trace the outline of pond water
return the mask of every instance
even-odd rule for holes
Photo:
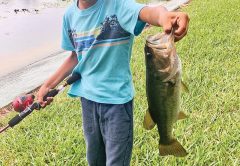
[[[62,19],[67,3],[65,2],[54,0],[0,0],[0,75],[0,108],[6,104],[19,94],[27,92],[39,86],[62,62],[65,57],[62,52],[60,45],[61,41],[61,35]],[[27,9],[28,11],[22,11],[22,9]],[[15,8],[20,11],[15,12]]]
[[[40,59],[56,52],[60,50],[61,35],[62,17],[65,10],[60,4],[56,7],[57,1],[48,0],[11,0],[7,1],[0,1],[0,16],[2,17],[0,20],[0,59],[1,57],[0,65],[0,77],[21,68]],[[24,12],[20,10],[25,9],[29,10],[29,12]],[[19,12],[15,13],[14,10],[15,9],[19,10]],[[36,9],[37,11],[32,11]]]
[[[0,20],[0,59],[1,57],[0,66],[0,76],[7,74],[35,61],[47,56],[55,52],[60,50],[61,35],[62,17],[65,9],[45,9],[42,13],[32,16],[23,16],[10,17],[6,19]]]

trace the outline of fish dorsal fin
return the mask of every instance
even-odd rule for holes
[[[179,110],[178,116],[178,120],[180,120],[184,119],[188,117],[184,112],[180,111]]]
[[[149,112],[149,109],[147,109],[144,119],[143,126],[146,130],[150,130],[154,128],[155,124],[155,122],[153,121],[151,116]]]
[[[188,86],[182,81],[181,82],[181,89],[186,92],[189,92]]]

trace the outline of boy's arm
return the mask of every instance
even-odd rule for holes
[[[139,16],[140,20],[141,20],[155,26],[161,26],[166,33],[170,33],[173,27],[175,30],[174,34],[175,38],[175,41],[177,41],[181,39],[186,35],[188,27],[189,18],[187,14],[183,12],[169,12],[165,7],[161,6],[152,7],[146,6],[140,11]]]
[[[44,107],[49,104],[50,104],[53,99],[53,98],[50,97],[46,100],[48,101],[43,101],[43,96],[51,89],[55,87],[62,81],[71,73],[73,69],[77,64],[78,62],[77,55],[73,50],[71,54],[68,58],[67,56],[67,58],[64,62],[52,76],[47,80],[44,83],[39,90],[37,96],[38,100],[42,107]]]

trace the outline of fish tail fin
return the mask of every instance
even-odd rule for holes
[[[177,140],[172,140],[174,141],[170,144],[166,145],[160,144],[159,146],[159,150],[160,156],[173,155],[177,157],[183,157],[187,155],[188,154],[186,150],[184,148]]]
[[[154,128],[155,124],[155,123],[152,119],[151,114],[150,116],[149,110],[147,110],[144,118],[143,126],[146,130],[150,130]]]
[[[180,111],[179,110],[178,116],[178,120],[182,120],[183,119],[188,118],[188,117],[184,112]]]

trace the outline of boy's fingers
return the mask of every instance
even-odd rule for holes
[[[39,103],[42,107],[44,106],[43,97],[42,97],[39,95],[37,95],[37,99]]]
[[[174,25],[175,27],[174,26],[175,30],[175,35],[178,36],[183,36],[181,35],[186,34],[188,26],[189,19],[187,15],[182,13],[181,13],[179,17],[177,19]]]
[[[39,105],[40,104],[42,108],[44,108],[48,105],[53,101],[53,97],[47,97],[47,100],[45,101],[39,101]]]
[[[47,101],[43,101],[38,103],[40,104],[42,108],[45,108],[47,104]]]
[[[177,36],[181,36],[183,34],[187,31],[187,26],[186,28],[185,24],[182,23],[180,21],[176,27],[174,34]],[[181,26],[181,24],[182,24],[182,25]]]
[[[174,39],[175,37],[174,41],[176,42],[182,39],[187,33],[187,31],[186,31],[180,36],[174,35]]]
[[[172,28],[172,23],[171,22],[167,22],[163,27],[164,32],[167,34],[169,34],[171,32]]]
[[[168,12],[165,18],[164,16],[162,19],[162,25],[163,31],[167,34],[171,33],[172,27],[172,17],[171,13]]]
[[[47,97],[47,105],[48,105],[53,101],[53,97]]]
[[[47,101],[43,101],[43,99],[42,95],[38,94],[37,97],[37,99],[39,103],[42,108],[45,108],[47,104]]]

